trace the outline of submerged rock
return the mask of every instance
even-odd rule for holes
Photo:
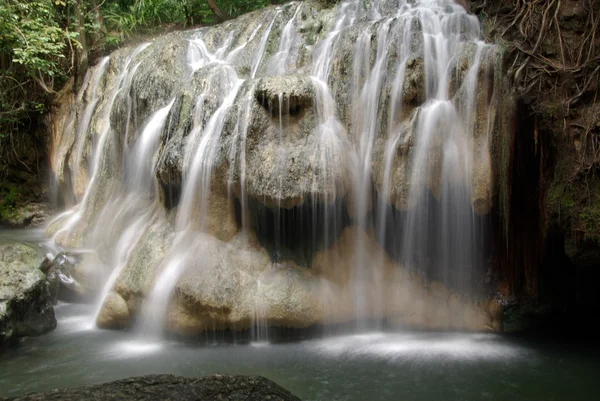
[[[43,259],[40,252],[31,245],[19,243],[0,244],[0,346],[9,341],[19,337],[40,335],[53,330],[57,325],[45,275],[40,269]]]
[[[258,376],[219,375],[197,378],[190,378],[171,375],[150,375],[146,376],[130,378],[107,383],[73,389],[55,390],[45,393],[38,393],[12,398],[0,398],[0,401],[7,401],[82,400],[86,399],[136,401],[164,400],[239,401],[300,401],[300,399],[268,379]]]

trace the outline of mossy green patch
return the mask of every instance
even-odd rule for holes
[[[494,69],[494,85],[498,93],[497,114],[498,120],[493,133],[492,150],[491,150],[498,181],[498,191],[499,213],[502,223],[504,235],[507,236],[509,231],[510,208],[511,186],[513,146],[515,131],[514,122],[516,106],[516,101],[507,79],[504,75],[502,66],[504,61],[505,53],[505,49],[500,45],[496,59],[496,65]]]
[[[13,185],[9,185],[4,187],[0,188],[0,218],[4,221],[11,221],[18,217],[18,205],[21,197],[21,193],[17,186]]]
[[[562,227],[572,232],[579,231],[583,233],[585,238],[593,241],[600,246],[600,179],[594,175],[585,178],[574,180],[567,180],[562,174],[557,174],[548,190],[547,197],[547,202],[549,215]],[[558,168],[558,172],[562,171]]]
[[[589,203],[580,210],[579,214],[579,218],[585,230],[586,236],[587,238],[592,240],[598,245],[600,245],[600,185],[597,185],[595,191],[591,194]]]

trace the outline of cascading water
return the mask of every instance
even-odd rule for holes
[[[127,165],[125,180],[127,191],[118,195],[109,202],[102,213],[101,221],[107,221],[111,227],[122,227],[123,232],[113,253],[113,259],[110,263],[114,268],[100,294],[95,315],[95,320],[100,313],[102,305],[107,295],[113,288],[122,270],[126,265],[129,254],[141,237],[151,224],[154,217],[153,194],[154,198],[157,190],[154,184],[154,178],[153,174],[157,150],[166,121],[174,102],[174,100],[153,114],[143,129],[132,148],[128,150],[129,155],[126,159]],[[94,242],[101,242],[102,238],[100,234]]]
[[[68,236],[73,235],[71,231],[79,223],[90,206],[88,202],[93,202],[93,193],[99,190],[98,185],[95,183],[100,180],[103,166],[107,161],[103,158],[103,154],[110,145],[112,132],[110,124],[110,114],[115,101],[118,95],[121,91],[126,92],[129,88],[131,82],[131,78],[139,65],[139,62],[131,70],[129,67],[132,62],[149,44],[145,43],[136,48],[132,54],[125,60],[124,67],[116,79],[107,103],[104,107],[102,114],[98,123],[99,128],[96,132],[98,137],[91,140],[92,144],[88,143],[88,147],[91,147],[91,153],[88,157],[92,161],[91,172],[91,176],[84,190],[83,198],[77,199],[79,203],[74,209],[67,214],[68,218],[66,223],[62,224],[62,228],[56,231],[53,237],[53,241],[57,241],[61,235]],[[59,148],[59,154],[65,151],[69,144],[68,137],[64,145]],[[90,125],[89,119],[82,121],[76,121],[80,125]],[[101,63],[96,74],[103,75],[103,66]],[[88,138],[69,138],[79,142]],[[81,156],[77,153],[76,160],[81,162]],[[100,82],[100,78],[94,81],[96,85]],[[78,166],[75,172],[79,171],[80,166]],[[94,87],[93,92],[98,90]],[[64,167],[60,166],[58,171]]]
[[[97,313],[99,324],[106,326],[102,301],[110,292],[120,300],[121,315],[137,320],[140,333],[158,338],[165,328],[187,334],[205,330],[250,328],[256,340],[268,339],[268,326],[303,327],[315,324],[356,321],[358,330],[383,328],[388,319],[449,328],[483,327],[486,315],[457,294],[450,303],[416,276],[439,281],[463,294],[473,285],[472,272],[480,267],[478,214],[488,214],[494,187],[489,151],[494,124],[492,111],[494,47],[481,41],[478,21],[452,0],[354,0],[340,3],[332,10],[318,10],[309,2],[272,7],[216,27],[166,35],[147,45],[118,51],[92,69],[53,149],[53,170],[59,183],[78,204],[50,225],[56,243],[95,248],[110,273],[97,288],[103,288]]]

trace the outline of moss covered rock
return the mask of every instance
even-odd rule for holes
[[[31,245],[19,243],[0,244],[0,346],[19,337],[40,335],[53,330],[56,326],[56,321],[45,274],[39,269],[43,259],[41,253]]]

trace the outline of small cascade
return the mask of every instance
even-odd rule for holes
[[[186,228],[195,217],[199,217],[198,228],[202,230],[202,217],[206,215],[210,194],[210,185],[215,156],[226,115],[232,106],[242,82],[232,77],[227,89],[229,94],[210,119],[204,130],[200,127],[192,132],[185,156],[184,162],[187,167],[184,171],[184,179],[187,184],[183,189],[181,206],[177,218],[176,227],[181,230]],[[199,214],[194,213],[199,208]]]
[[[52,238],[55,243],[62,236],[69,236],[73,235],[72,230],[80,221],[89,207],[89,202],[93,201],[92,197],[94,192],[99,189],[96,184],[101,178],[103,163],[107,162],[103,156],[110,138],[109,137],[111,133],[110,118],[112,108],[118,95],[121,91],[126,92],[131,84],[131,80],[139,64],[135,64],[133,68],[129,68],[132,62],[150,44],[144,43],[136,48],[132,54],[128,56],[120,73],[115,82],[112,92],[109,97],[108,103],[105,107],[98,125],[101,127],[98,133],[97,143],[92,148],[90,159],[92,160],[91,175],[83,196],[78,205],[68,214],[63,216],[67,217],[67,221],[63,223],[62,228],[56,231]]]
[[[269,342],[269,337],[268,333],[269,329],[267,318],[268,314],[267,308],[269,306],[265,304],[264,299],[265,294],[261,284],[260,278],[256,283],[256,290],[254,304],[254,313],[251,334],[253,343],[257,345],[265,344]]]
[[[99,100],[98,91],[101,81],[103,78],[109,61],[109,57],[105,57],[100,62],[94,74],[94,78],[91,84],[91,96],[87,103],[84,114],[77,129],[75,149],[75,157],[73,158],[72,175],[72,184],[73,188],[78,188],[78,184],[74,181],[80,177],[80,170],[82,166],[87,135],[92,116]],[[87,74],[85,78],[89,78],[90,74]],[[89,172],[90,166],[88,164],[87,168]],[[85,93],[81,90],[81,94]],[[84,99],[79,99],[77,100],[81,101]]]
[[[189,238],[184,233],[176,237],[170,255],[168,256],[158,280],[147,300],[141,315],[141,319],[136,331],[142,340],[157,341],[161,339],[165,327],[165,323],[169,302],[173,292],[174,286],[179,278],[181,271],[186,265],[188,254],[187,250],[202,245],[197,243],[191,243]]]
[[[357,41],[355,49],[353,87],[358,96],[353,105],[353,112],[352,127],[356,127],[352,132],[358,145],[358,164],[354,175],[355,201],[354,215],[356,219],[356,224],[367,229],[369,222],[368,210],[372,201],[370,192],[371,178],[371,160],[377,132],[378,112],[379,103],[375,100],[380,98],[389,51],[389,31],[392,20],[387,20],[378,26],[376,35],[375,62],[371,67],[369,63],[369,57],[371,50],[372,34],[369,30],[362,32]],[[375,295],[381,293],[381,284],[382,280],[379,269],[372,272],[367,271],[371,265],[372,261],[368,260],[361,236],[357,235],[355,240],[357,252],[354,269],[355,279],[355,292],[360,295],[355,298],[355,309],[357,325],[359,330],[366,329],[365,317],[374,317],[377,326],[381,326],[381,318],[383,314],[383,305],[376,297],[372,300],[366,299],[370,290],[366,287],[373,287]],[[366,275],[372,275],[375,280],[369,280]]]
[[[141,332],[153,338],[159,338],[164,326],[163,324],[174,288],[189,257],[202,257],[202,244],[197,242],[189,242],[196,239],[193,234],[194,230],[202,231],[204,222],[201,218],[207,214],[208,205],[210,194],[210,180],[213,164],[210,158],[216,154],[214,148],[218,145],[218,141],[224,119],[223,115],[228,112],[239,89],[239,83],[234,82],[230,93],[211,118],[204,132],[200,135],[191,134],[190,139],[194,142],[198,142],[196,146],[188,146],[192,151],[185,156],[189,164],[188,170],[191,176],[186,180],[182,195],[182,203],[176,219],[176,229],[180,231],[164,264],[164,268],[158,276],[157,284],[149,294],[143,313]],[[197,200],[196,195],[200,194],[201,198]]]
[[[93,323],[95,324],[102,310],[103,305],[108,295],[113,289],[117,280],[128,260],[131,251],[135,246],[140,237],[140,233],[143,233],[147,227],[147,221],[150,216],[150,212],[139,218],[125,230],[119,239],[115,251],[116,260],[115,267],[109,276],[104,285],[96,302],[95,311],[93,317]]]
[[[52,163],[55,179],[75,205],[49,224],[54,243],[69,247],[90,247],[105,267],[96,286],[101,292],[95,318],[101,325],[106,296],[116,298],[143,339],[160,340],[165,330],[188,334],[225,329],[250,329],[254,342],[268,342],[268,327],[305,327],[318,324],[355,322],[356,331],[379,330],[394,322],[446,328],[483,327],[490,314],[480,313],[468,297],[483,266],[484,221],[492,206],[495,187],[490,151],[496,130],[494,69],[499,57],[494,46],[482,42],[479,21],[454,0],[348,0],[325,9],[308,2],[294,2],[246,15],[221,25],[163,35],[141,46],[120,49],[90,70],[73,109],[54,138]]]
[[[262,36],[258,49],[256,53],[255,60],[252,66],[250,78],[255,78],[262,61],[263,60],[266,47],[273,26],[276,20],[276,18],[279,14],[279,9],[275,14],[275,15],[271,20],[269,24],[265,30]]]
[[[298,33],[296,29],[297,18],[298,14],[301,9],[300,5],[298,4],[293,16],[286,24],[282,32],[278,50],[271,58],[267,70],[267,74],[272,76],[279,75],[284,75],[293,70],[293,65],[297,59],[299,39]]]

